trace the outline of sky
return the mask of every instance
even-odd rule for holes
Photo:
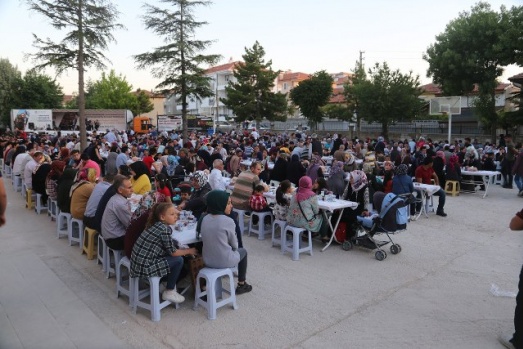
[[[460,12],[469,11],[477,0],[448,0],[430,1],[408,0],[243,0],[215,0],[209,7],[197,7],[194,12],[196,20],[209,22],[195,33],[197,39],[215,41],[205,53],[222,55],[221,64],[242,59],[246,47],[252,47],[257,40],[266,51],[266,60],[272,60],[274,70],[312,73],[322,70],[332,73],[353,71],[361,52],[366,69],[385,60],[392,69],[399,69],[403,74],[411,71],[420,77],[422,84],[431,83],[431,78],[425,76],[429,64],[421,58],[428,46],[434,43],[436,35],[442,33],[449,22],[458,17]],[[114,32],[116,42],[104,53],[109,59],[106,72],[114,69],[116,73],[124,76],[134,89],[154,90],[160,80],[153,78],[148,70],[137,70],[132,56],[149,51],[163,43],[162,39],[145,29],[141,18],[144,0],[113,0],[120,13],[119,22],[127,28]],[[32,45],[33,33],[43,38],[50,38],[58,41],[66,34],[53,29],[45,17],[28,10],[26,3],[21,0],[0,0],[0,58],[6,58],[23,73],[34,65],[26,56],[37,51]],[[56,78],[66,95],[78,91],[77,72],[72,70]],[[521,0],[490,0],[491,7],[497,11],[503,5],[508,7],[521,5]],[[509,66],[505,70],[500,82],[508,82],[507,78],[523,71],[523,67]],[[98,80],[102,72],[91,68],[87,73],[87,78]],[[157,0],[147,0],[151,4],[163,5]],[[46,74],[55,77],[54,70],[47,70]]]

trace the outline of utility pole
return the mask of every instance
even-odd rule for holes
[[[361,69],[363,66],[363,54],[366,52],[364,51],[359,51],[359,65]]]
[[[359,65],[358,69],[364,69],[363,66],[363,54],[366,52],[360,50],[359,53],[359,59],[358,63]],[[361,134],[361,119],[356,115],[356,120],[357,124],[358,136],[362,135]]]

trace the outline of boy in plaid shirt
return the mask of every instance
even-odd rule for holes
[[[271,211],[271,209],[268,204],[266,199],[263,194],[265,189],[263,185],[260,184],[255,186],[253,193],[250,198],[250,206],[253,211],[258,212],[264,212]],[[252,218],[253,220],[253,224],[257,224],[257,217],[253,216]],[[265,217],[268,218],[270,223],[270,217]]]

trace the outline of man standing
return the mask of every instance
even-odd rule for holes
[[[130,222],[131,216],[131,212],[128,198],[130,198],[133,192],[131,180],[126,177],[119,177],[114,180],[114,185],[116,189],[116,193],[108,202],[102,217],[101,226],[101,232],[102,236],[105,240],[108,247],[114,250],[124,250],[124,240],[125,232]]]
[[[523,266],[519,274],[518,293],[516,299],[516,306],[514,316],[514,324],[515,330],[512,336],[510,335],[502,335],[498,338],[501,343],[507,348],[512,349],[519,349],[523,348]],[[509,226],[511,230],[515,231],[519,231],[523,230],[523,210],[520,210],[511,220]]]
[[[507,150],[505,158],[502,163],[502,173],[506,173],[506,177],[502,188],[513,189],[513,180],[512,169],[514,165],[516,156],[518,152],[515,148],[511,135],[507,134],[505,137],[506,146]]]
[[[433,161],[432,157],[428,156],[423,160],[423,165],[416,167],[415,173],[416,181],[420,183],[427,184],[432,184],[431,180],[434,179],[435,185],[440,186],[438,177],[432,167],[433,165]],[[433,194],[435,196],[439,196],[439,200],[437,209],[436,214],[445,218],[447,215],[444,211],[444,207],[445,203],[446,195],[441,186],[438,191]]]
[[[224,164],[222,160],[218,159],[216,159],[213,163],[213,168],[210,174],[209,179],[209,183],[212,190],[226,190],[226,186],[222,173],[224,169]]]

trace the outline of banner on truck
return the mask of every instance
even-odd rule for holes
[[[10,111],[12,114],[11,119],[13,124],[12,125],[14,129],[23,130],[26,132],[43,132],[48,131],[53,129],[52,110],[38,109],[14,109]]]

